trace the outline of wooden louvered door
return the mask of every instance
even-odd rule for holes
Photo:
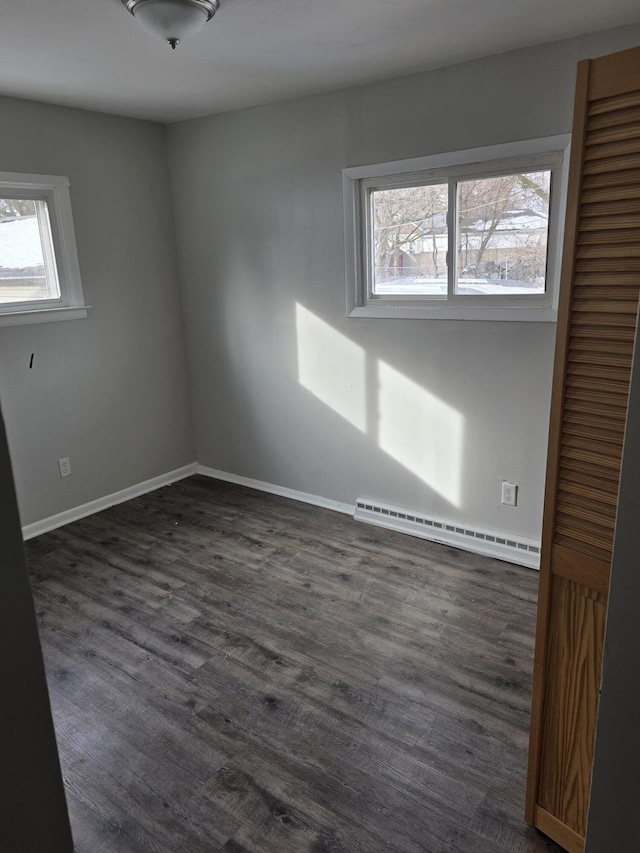
[[[640,48],[579,64],[574,121],[547,468],[526,813],[526,819],[572,853],[583,851],[587,816],[608,590],[633,347],[636,329],[640,280]]]

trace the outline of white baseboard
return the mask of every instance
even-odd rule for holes
[[[197,473],[211,478],[244,486],[268,493],[277,495],[349,515],[353,515],[355,508],[353,504],[344,503],[277,485],[198,465]]]
[[[360,498],[355,505],[341,502],[262,481],[192,463],[183,467],[23,527],[22,532],[25,541],[124,502],[186,478],[196,473],[215,479],[251,488],[352,516],[356,519],[404,533],[532,568],[539,568],[539,542],[504,533],[477,528],[433,518],[424,514]]]
[[[197,466],[195,462],[191,464],[156,477],[104,497],[89,502],[49,517],[37,522],[22,527],[22,534],[25,541],[96,513],[115,505],[129,500],[190,476],[196,472]]]
[[[458,522],[442,520],[422,513],[359,497],[356,504],[354,519],[421,538],[535,569],[540,569],[540,542],[508,533],[465,525]]]

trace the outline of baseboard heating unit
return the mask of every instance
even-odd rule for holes
[[[539,569],[540,559],[540,545],[539,541],[509,535],[502,532],[461,525],[409,510],[377,502],[360,497],[356,503],[354,518],[359,521],[365,522],[476,553],[482,554],[531,568]]]

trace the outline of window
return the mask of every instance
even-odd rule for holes
[[[11,325],[85,317],[87,313],[83,299],[71,209],[68,179],[63,177],[0,173],[0,325]]]
[[[350,316],[509,320],[555,320],[560,253],[559,233],[566,191],[565,159],[568,137],[545,139],[412,160],[343,170],[347,257],[347,311]]]

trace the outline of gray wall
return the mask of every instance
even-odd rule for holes
[[[141,482],[193,461],[186,367],[164,131],[160,125],[5,98],[1,99],[0,170],[69,176],[84,296],[92,307],[86,320],[0,328],[0,390],[15,473],[22,523],[27,524]],[[59,477],[57,458],[70,456],[73,474],[64,480]],[[33,370],[28,367],[33,352]]]
[[[345,318],[340,169],[348,166],[566,132],[570,129],[575,64],[581,57],[608,53],[640,42],[640,28],[542,47],[373,86],[176,125],[168,129],[181,261],[198,459],[204,464],[344,501],[362,494],[530,535],[539,533],[554,329],[549,325],[351,320]],[[1,98],[0,169],[69,175],[85,294],[93,308],[87,321],[0,329],[0,394],[6,413],[25,524],[193,461],[163,130],[149,124]],[[1,805],[37,804],[38,823],[25,824],[16,810],[11,832],[34,832],[32,841],[19,839],[15,849],[36,850],[44,832],[50,851],[68,850],[68,832],[6,454],[0,425],[0,630],[4,631],[1,681],[11,702],[1,703],[0,743],[17,751],[6,764],[20,769],[0,798]],[[636,732],[638,623],[637,523],[640,450],[626,442],[587,849],[589,853],[638,847],[636,792],[640,783]],[[405,389],[420,397],[428,393],[414,440],[430,443],[435,420],[463,417],[461,505],[456,507],[379,447],[380,417]],[[497,480],[504,475],[521,482],[521,505],[516,511],[498,508]],[[630,435],[640,428],[640,378],[636,365],[632,387]],[[64,481],[57,476],[56,458],[69,454],[75,473]],[[393,378],[397,394],[377,387]]]
[[[23,853],[71,853],[72,844],[33,605],[26,569],[20,526],[3,420],[0,412],[0,649],[0,683],[1,687],[0,714],[0,850]]]
[[[362,495],[458,520],[536,538],[540,533],[554,335],[554,324],[346,319],[341,168],[570,132],[577,60],[640,42],[639,27],[502,55],[454,67],[346,91],[176,124],[167,128],[184,301],[197,458],[204,465],[349,503]],[[521,485],[517,509],[499,506],[502,477]]]

